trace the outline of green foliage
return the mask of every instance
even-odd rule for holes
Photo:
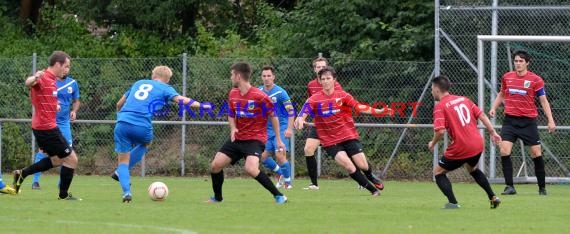
[[[24,137],[28,135],[24,134],[26,133],[30,134],[29,130],[27,131],[23,129],[28,128],[28,125],[19,125],[14,123],[6,122],[1,123],[2,125],[2,150],[2,166],[1,170],[3,171],[6,169],[22,168],[29,164],[28,157],[31,153],[30,149]]]
[[[346,57],[368,59],[413,60],[431,60],[431,50],[433,42],[432,33],[433,27],[430,22],[433,18],[432,1],[424,1],[420,2],[414,1],[370,1],[360,0],[347,2],[340,0],[327,1],[323,0],[315,0],[302,2],[295,10],[287,14],[286,22],[275,36],[282,40],[284,52],[293,57],[312,57],[319,52],[324,52],[335,58],[341,58]],[[305,43],[297,43],[301,41]]]

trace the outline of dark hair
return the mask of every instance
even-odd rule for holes
[[[275,74],[275,69],[274,67],[269,65],[266,65],[262,67],[262,71],[269,70],[271,70],[272,74]]]
[[[63,64],[64,62],[65,64],[66,59],[71,59],[69,55],[63,51],[54,51],[50,56],[48,60],[49,62],[49,66],[53,66],[57,63]]]
[[[334,68],[330,66],[325,66],[325,67],[321,69],[318,73],[318,78],[320,79],[322,75],[326,73],[330,73],[332,76],[332,77],[336,79],[336,72]]]
[[[236,63],[231,66],[231,70],[233,70],[241,75],[244,80],[249,81],[250,77],[251,77],[252,71],[251,66],[247,63],[241,62],[237,62],[239,63]]]
[[[328,67],[328,63],[329,64],[327,59],[323,57],[319,57],[315,59],[314,59],[312,63],[314,68],[314,65],[315,67],[316,62],[322,61],[326,62],[326,63]]]
[[[513,53],[513,61],[515,56],[519,56],[520,58],[524,59],[526,63],[530,62],[531,58],[530,54],[527,51],[523,50],[518,50]]]
[[[451,84],[451,83],[448,77],[441,75],[432,79],[432,84],[433,84],[437,87],[443,92],[449,91]]]

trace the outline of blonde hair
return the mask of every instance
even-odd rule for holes
[[[152,74],[153,77],[169,80],[173,74],[171,69],[167,66],[158,66],[153,69]]]

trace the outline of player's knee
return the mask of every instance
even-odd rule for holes
[[[447,171],[443,168],[441,166],[437,165],[433,170],[432,172],[434,176],[440,175],[441,174],[445,174]]]
[[[304,148],[305,155],[314,155],[315,152],[318,146],[319,145],[306,144]]]
[[[259,166],[257,166],[249,164],[245,164],[244,168],[247,174],[251,176],[251,177],[255,177],[260,173]]]

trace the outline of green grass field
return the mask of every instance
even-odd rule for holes
[[[475,184],[454,183],[454,191],[462,207],[458,210],[445,210],[441,209],[446,200],[434,183],[386,181],[386,188],[380,197],[371,197],[367,191],[358,189],[352,180],[321,180],[319,191],[302,190],[302,186],[309,183],[305,180],[296,180],[293,189],[285,191],[290,201],[283,205],[276,204],[270,194],[253,179],[226,179],[224,186],[224,202],[211,205],[204,202],[212,193],[209,178],[133,177],[133,201],[130,205],[121,203],[121,190],[118,184],[106,176],[83,176],[75,177],[71,192],[85,200],[79,202],[57,201],[57,176],[42,176],[42,190],[30,190],[31,178],[26,179],[22,193],[16,196],[0,195],[0,233],[247,233],[542,233],[563,233],[570,230],[568,219],[570,211],[570,187],[566,185],[552,185],[548,187],[549,196],[538,197],[536,185],[517,185],[518,196],[501,196],[503,203],[497,210],[491,210],[484,192]],[[163,181],[169,186],[170,194],[165,202],[152,202],[145,191],[152,181]],[[4,181],[11,183],[12,175],[4,175]],[[496,192],[502,191],[502,185],[492,185]]]

